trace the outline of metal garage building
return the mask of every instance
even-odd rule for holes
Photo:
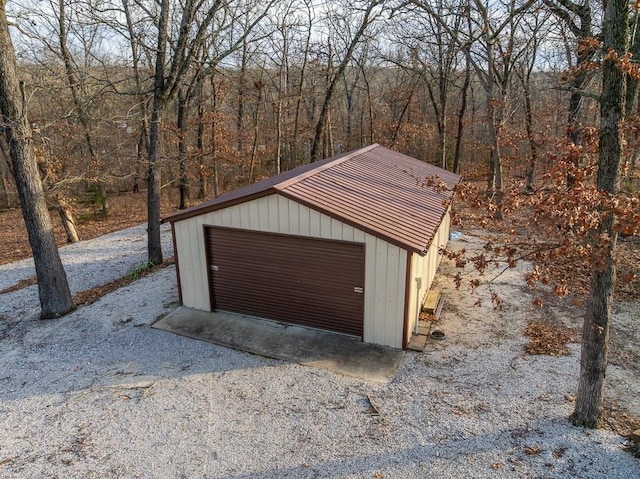
[[[449,206],[453,188],[460,180],[459,176],[378,145],[373,145],[358,150],[297,168],[177,213],[163,220],[172,224],[180,301],[185,306],[207,311],[224,310],[348,334],[367,342],[405,349],[417,319],[421,303],[432,282],[441,256],[439,249],[447,244],[450,223]],[[424,180],[436,175],[452,189],[428,186]]]

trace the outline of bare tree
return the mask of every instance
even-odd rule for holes
[[[447,168],[448,112],[450,99],[460,54],[460,48],[456,43],[456,36],[461,34],[461,30],[464,25],[465,11],[464,4],[456,9],[446,5],[443,0],[435,0],[433,7],[433,15],[429,13],[426,17],[418,22],[412,21],[401,22],[409,27],[403,41],[409,45],[412,63],[420,65],[420,72],[423,77],[431,105],[434,110],[438,135],[438,143],[436,153],[436,163],[445,169]],[[448,22],[448,30],[443,27],[443,22]],[[452,36],[448,31],[454,32]]]
[[[518,39],[520,23],[524,15],[536,0],[526,0],[518,5],[515,0],[509,0],[495,5],[488,1],[472,0],[466,8],[474,27],[469,32],[455,31],[436,11],[429,1],[414,0],[413,3],[425,11],[440,23],[445,31],[451,36],[469,61],[485,92],[489,151],[489,172],[487,178],[487,193],[495,196],[498,207],[497,216],[501,215],[501,203],[503,183],[503,170],[500,139],[502,131],[506,104],[514,68],[520,57],[526,50]]]
[[[466,113],[468,92],[471,78],[471,67],[467,57],[465,63],[464,80],[460,90],[461,92],[461,99],[457,117],[457,128],[455,149],[452,169],[454,173],[459,174],[460,172],[460,161],[462,153],[462,149],[464,125],[464,118]]]
[[[9,31],[5,9],[7,0],[0,0],[0,107],[4,132],[8,141],[13,167],[13,172],[35,264],[37,276],[42,318],[58,317],[67,313],[75,308],[69,289],[65,272],[57,249],[33,147],[31,126],[27,118],[27,107],[24,86],[18,79],[15,55]]]
[[[244,3],[235,4],[236,10],[232,9],[232,3],[215,0],[210,2],[189,0],[174,13],[180,18],[177,30],[174,35],[169,35],[170,12],[172,11],[172,1],[162,0],[159,5],[154,63],[153,99],[150,115],[147,204],[148,212],[148,244],[149,260],[157,264],[162,263],[162,253],[160,237],[160,193],[161,187],[160,150],[161,118],[166,106],[176,95],[194,59],[208,35],[211,35],[210,28],[215,28],[218,36],[225,30],[230,36],[232,28],[240,21],[239,16],[243,15],[245,27],[239,37],[235,38],[210,61],[214,65],[244,44],[252,30],[264,17],[274,0],[262,4],[256,11],[251,5]]]
[[[346,49],[338,66],[332,73],[327,87],[325,93],[321,108],[317,121],[311,149],[311,160],[314,161],[318,160],[320,155],[320,146],[322,138],[325,133],[326,124],[332,99],[337,85],[352,58],[354,51],[361,41],[367,30],[371,25],[378,18],[381,13],[380,7],[384,6],[385,0],[368,0],[364,9],[358,21],[357,29],[350,38],[345,39]]]
[[[538,141],[534,132],[534,115],[532,97],[533,74],[536,67],[541,43],[546,37],[542,30],[547,23],[548,15],[540,11],[536,11],[530,16],[531,20],[527,19],[524,21],[525,27],[525,34],[531,39],[528,43],[529,48],[524,51],[519,64],[515,67],[515,72],[523,88],[525,120],[526,133],[529,145],[530,153],[530,158],[526,178],[526,189],[532,192],[535,175],[536,166],[538,159]]]
[[[594,59],[598,52],[594,42],[594,37],[591,0],[579,0],[575,2],[571,0],[542,0],[548,9],[565,24],[575,41],[573,55],[568,51],[568,58],[569,66],[575,67],[575,72],[568,81],[567,87],[570,92],[567,131],[568,138],[574,144],[579,144],[581,137],[580,116],[585,97],[584,90],[591,76],[591,70],[587,65]],[[571,58],[575,54],[575,63]]]
[[[594,239],[606,237],[605,245],[597,245],[596,249],[602,253],[600,260],[602,267],[597,266],[592,275],[590,291],[586,307],[582,336],[580,377],[574,412],[571,417],[574,424],[593,428],[601,425],[603,417],[604,384],[606,375],[610,322],[615,279],[615,254],[617,239],[612,212],[606,212],[593,235]],[[603,22],[603,35],[602,50],[604,57],[602,75],[601,114],[598,160],[597,189],[609,198],[618,192],[623,148],[621,123],[624,118],[625,96],[625,75],[616,61],[625,55],[628,45],[628,25],[629,5],[627,0],[609,0],[606,4]],[[615,51],[615,55],[607,54]]]

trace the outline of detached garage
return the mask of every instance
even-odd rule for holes
[[[347,334],[368,342],[396,348],[406,348],[419,314],[422,301],[432,282],[441,256],[439,249],[447,245],[450,224],[449,207],[453,188],[460,180],[459,176],[378,145],[371,146],[297,168],[164,218],[172,227],[180,302],[185,306],[207,311],[228,311]],[[450,188],[431,187],[427,179],[436,176]]]

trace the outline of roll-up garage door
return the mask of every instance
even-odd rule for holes
[[[205,231],[209,266],[209,283],[213,309],[234,312],[348,334],[362,338],[364,310],[364,276],[365,260],[363,244],[217,227],[207,227]]]

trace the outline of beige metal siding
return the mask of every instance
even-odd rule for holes
[[[275,194],[179,221],[174,223],[180,267],[183,305],[209,311],[210,307],[206,266],[204,230],[204,225],[242,228],[251,230],[365,243],[366,268],[365,273],[364,322],[363,341],[398,348],[402,347],[402,335],[404,315],[404,296],[406,276],[405,269],[407,252],[403,249],[282,196]]]
[[[446,213],[434,237],[434,241],[430,246],[428,252],[423,256],[413,253],[411,257],[412,276],[411,280],[409,300],[412,313],[409,318],[407,334],[407,340],[409,340],[414,330],[425,296],[431,287],[434,278],[442,255],[440,249],[445,248],[448,242],[450,225],[450,208]],[[420,288],[418,288],[418,283],[417,279],[420,279]]]

